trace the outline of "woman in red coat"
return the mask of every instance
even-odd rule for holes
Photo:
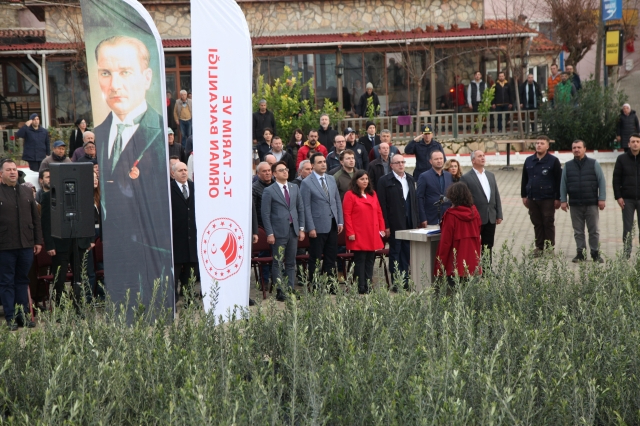
[[[481,253],[481,243],[480,239],[481,219],[479,213],[474,205],[472,195],[466,184],[459,182],[451,185],[448,189],[446,195],[453,205],[444,214],[441,226],[441,237],[437,252],[434,273],[436,277],[444,274],[447,278],[449,285],[452,285],[454,276],[465,277],[482,273],[479,264]]]
[[[354,252],[355,274],[358,280],[358,290],[361,295],[369,292],[368,284],[372,278],[375,259],[375,251],[383,248],[383,243],[381,238],[384,234],[385,226],[381,208],[366,171],[358,170],[354,175],[351,181],[350,190],[345,193],[343,204],[343,208],[346,242],[346,248]]]

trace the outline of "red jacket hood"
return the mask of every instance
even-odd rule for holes
[[[473,221],[479,214],[475,206],[470,207],[464,206],[458,206],[447,209],[447,213],[456,216],[459,220],[469,222]]]

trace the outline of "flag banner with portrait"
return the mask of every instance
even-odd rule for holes
[[[191,0],[191,12],[193,104],[194,175],[196,215],[200,272],[205,309],[210,309],[215,301],[215,314],[225,316],[230,308],[248,305],[250,282],[251,227],[252,209],[251,180],[252,158],[251,153],[252,127],[251,123],[252,53],[250,36],[245,17],[235,0]]]
[[[146,309],[167,308],[174,310],[171,211],[167,150],[164,59],[160,36],[150,15],[139,2],[131,0],[79,0],[81,4],[96,144],[100,178],[102,234],[106,291],[115,303],[124,303],[129,292],[128,319],[132,318],[132,307],[138,307],[140,301]],[[160,291],[153,292],[157,283]]]

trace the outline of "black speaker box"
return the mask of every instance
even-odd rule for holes
[[[52,163],[49,165],[50,175],[51,207],[51,231],[53,237],[62,238],[74,238],[93,237],[95,233],[93,191],[93,163]]]

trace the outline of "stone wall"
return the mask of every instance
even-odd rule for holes
[[[461,0],[432,0],[427,8],[418,1],[370,0],[346,0],[344,1],[302,1],[298,3],[284,2],[252,2],[240,4],[246,16],[252,33],[259,36],[297,34],[339,33],[374,30],[408,30],[419,27],[442,24],[447,27],[454,22],[462,28],[469,27],[471,21],[482,22],[483,1]]]
[[[471,21],[482,22],[482,13],[483,3],[478,0],[433,0],[428,7],[424,7],[418,2],[390,0],[368,0],[318,1],[294,2],[256,2],[240,3],[253,36],[271,36],[297,34],[341,33],[374,30],[408,30],[419,27],[442,24],[447,27],[454,22],[462,28],[469,27]],[[146,5],[147,9],[154,20],[162,38],[189,38],[191,21],[189,5]],[[51,7],[46,10],[46,36],[48,42],[67,42],[72,41],[70,22],[82,22],[79,8],[69,8]]]
[[[15,5],[0,5],[0,28],[19,28],[20,26],[19,13],[22,8]]]

